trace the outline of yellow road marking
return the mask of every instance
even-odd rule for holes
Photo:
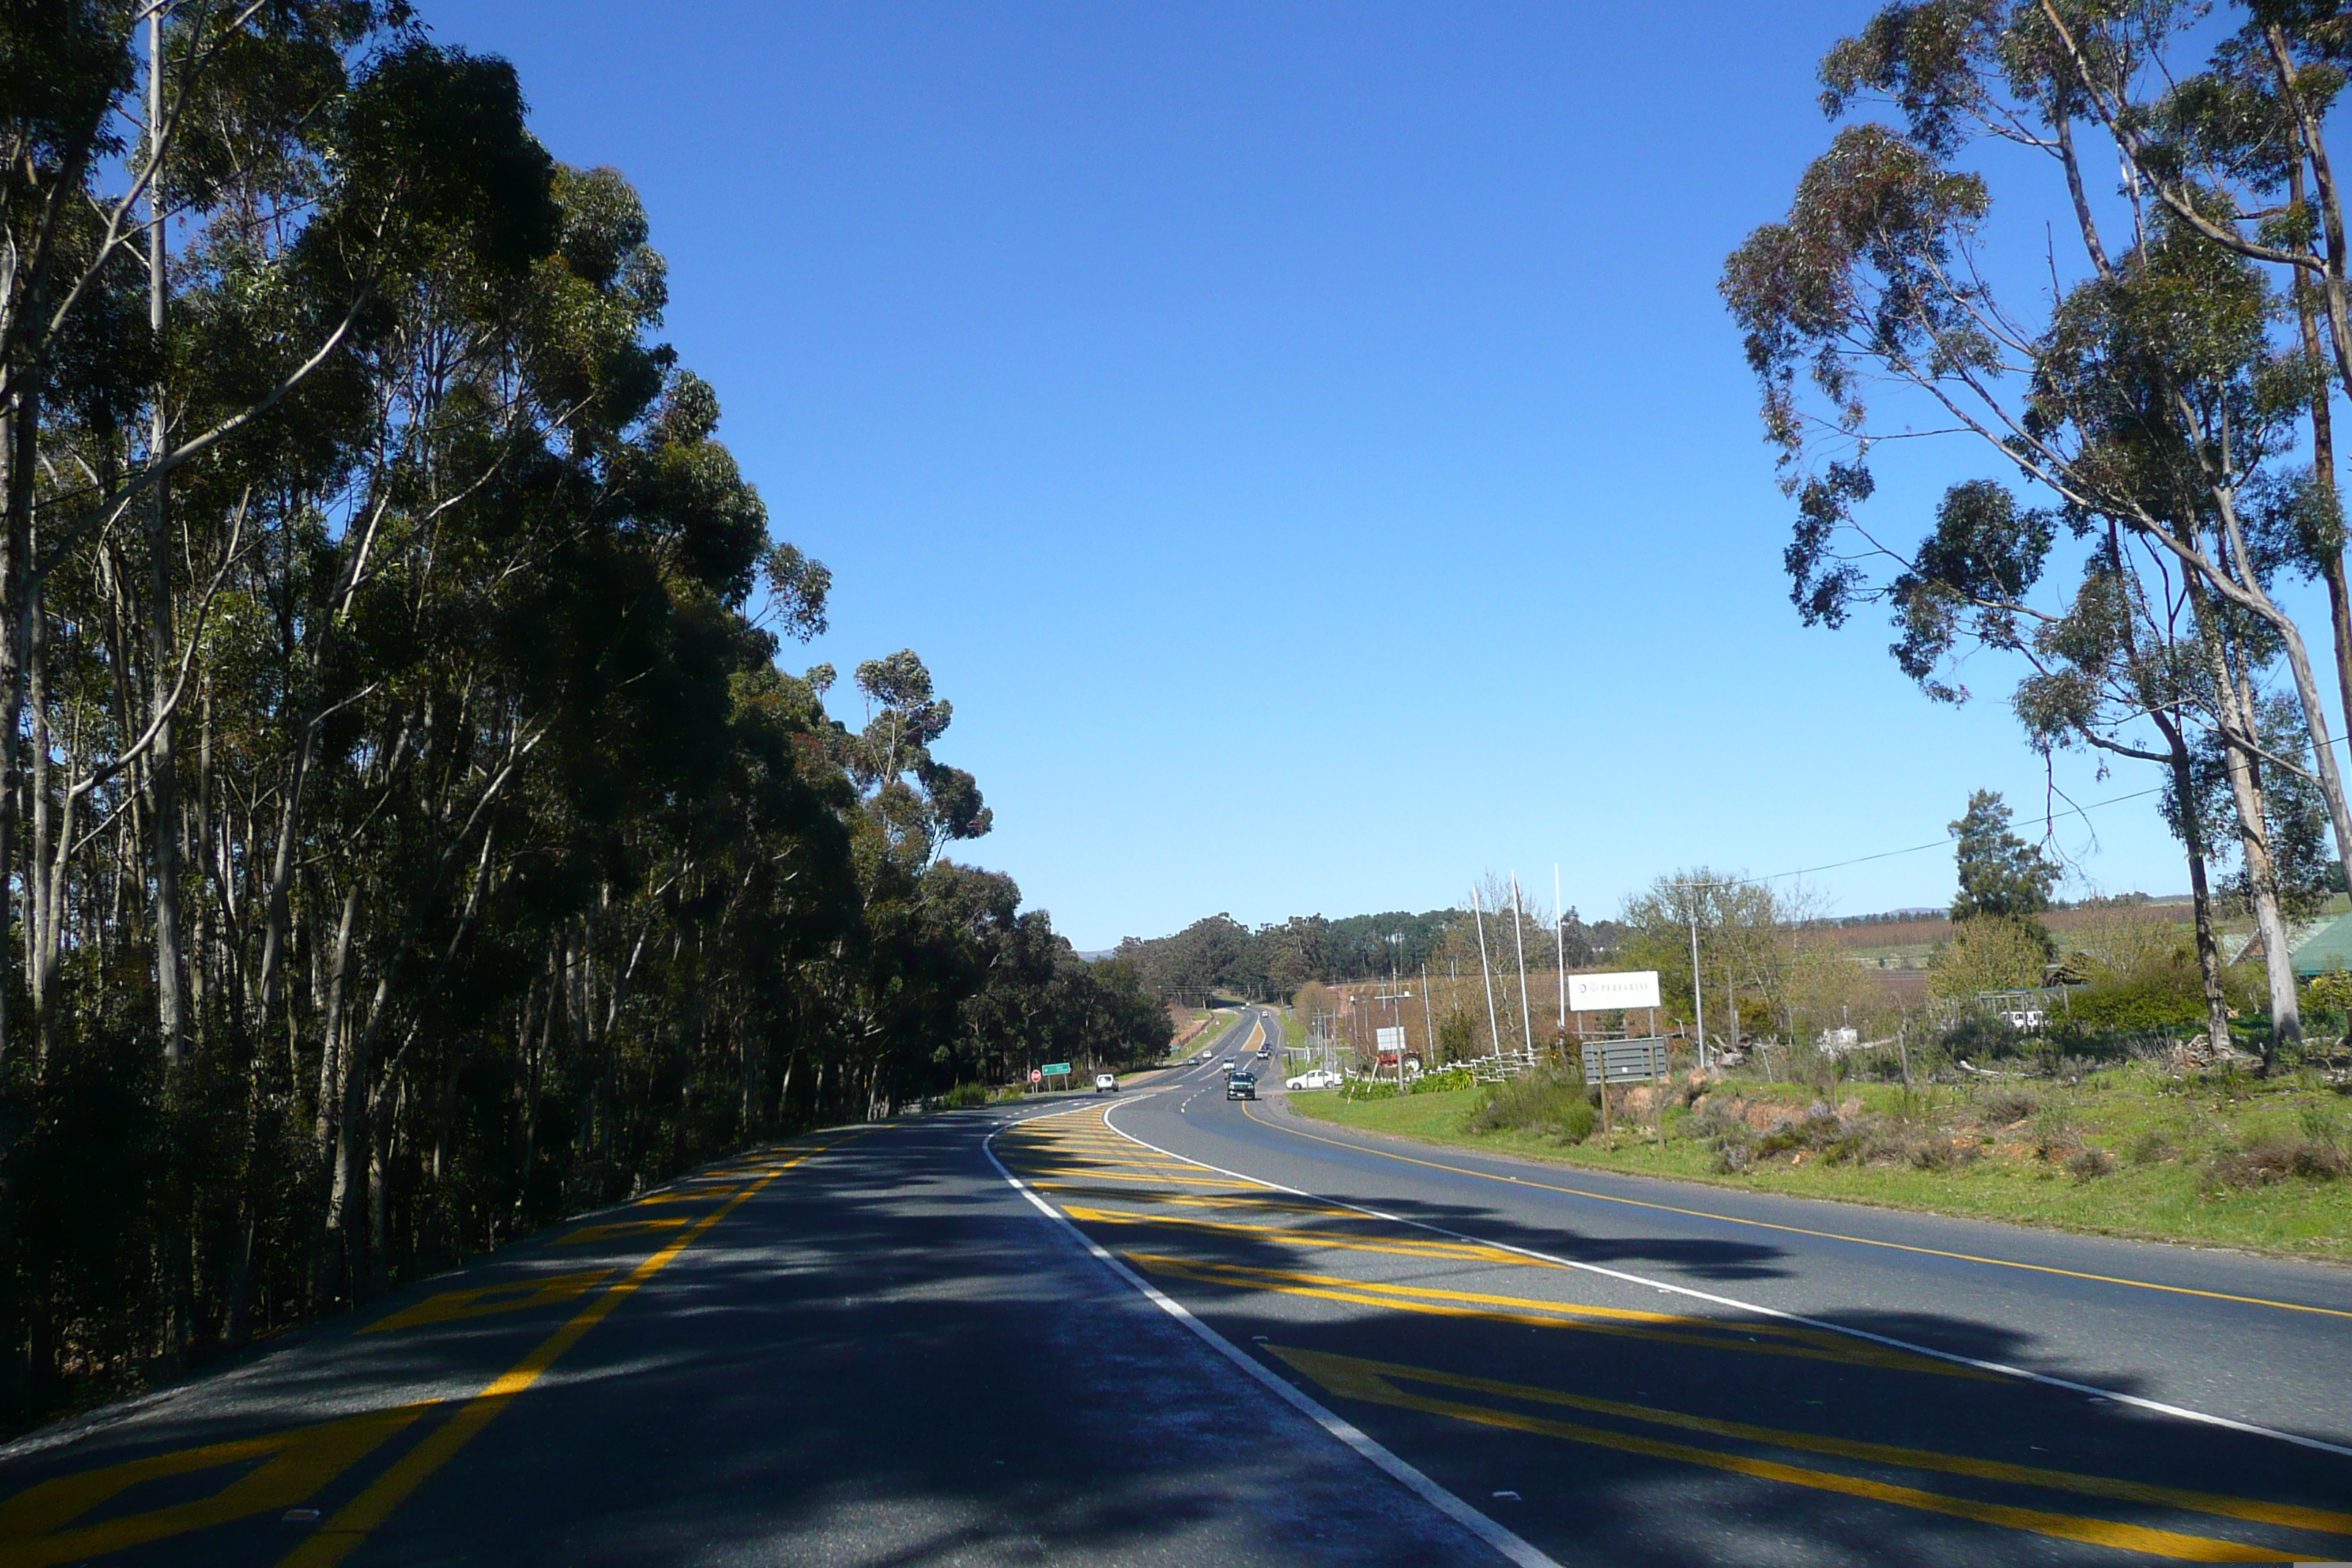
[[[1153,1194],[1095,1188],[1075,1182],[1039,1181],[1029,1184],[1038,1191],[1092,1195],[1127,1203],[1152,1203],[1177,1206],[1303,1214],[1320,1216],[1356,1217],[1328,1205],[1292,1202],[1245,1195],[1229,1195],[1192,1193]]]
[[[2298,1562],[2298,1554],[2224,1540],[1950,1496],[1845,1475],[1408,1393],[1389,1381],[1391,1375],[1423,1378],[1414,1368],[1384,1369],[1380,1363],[1269,1345],[1268,1350],[1337,1395],[1359,1400],[1754,1477],[2044,1535],[2179,1560],[2204,1562]]]
[[[530,1309],[581,1296],[614,1271],[607,1268],[551,1276],[542,1276],[470,1289],[440,1293],[358,1331],[362,1333],[395,1331],[442,1321],[474,1318]]]
[[[462,1407],[320,1527],[317,1532],[280,1561],[279,1568],[332,1568],[378,1528],[431,1474],[447,1461],[521,1393],[532,1386],[563,1353],[670,1262],[784,1172],[871,1129],[857,1129],[829,1143],[814,1145],[778,1163],[611,1286],[511,1368],[481,1389]]]
[[[414,1405],[273,1434],[163,1454],[39,1483],[0,1505],[0,1568],[50,1568],[299,1503],[417,1417],[426,1405]],[[257,1460],[267,1461],[241,1474],[210,1496],[70,1530],[71,1521],[132,1488],[154,1480]]]
[[[609,1240],[647,1232],[682,1228],[697,1223],[686,1217],[665,1217],[605,1223],[581,1227],[554,1239],[551,1245],[580,1245]]]
[[[730,1195],[738,1189],[731,1185],[722,1185],[707,1190],[662,1192],[635,1200],[632,1206],[643,1206],[669,1204],[716,1201]]]
[[[1475,1376],[1368,1362],[1360,1364],[1384,1376],[1559,1405],[1656,1425],[1902,1468],[1934,1470],[2002,1482],[2177,1509],[2336,1535],[2352,1535],[2352,1515],[2311,1508],[1894,1446],[1783,1430],[1581,1395]],[[1314,1358],[1324,1352],[1295,1352]]]
[[[1941,1362],[1861,1345],[1836,1336],[1826,1337],[1827,1349],[1805,1344],[1808,1330],[1775,1330],[1766,1325],[1643,1313],[1534,1300],[1479,1295],[1418,1287],[1370,1285],[1343,1278],[1298,1274],[1129,1252],[1121,1255],[1149,1272],[1209,1283],[1442,1317],[1463,1318],[1538,1328],[1563,1329],[1712,1350],[1769,1355],[1986,1381],[2001,1381],[1993,1375]]]
[[[1064,1166],[1012,1167],[1023,1177],[1049,1175],[1079,1176],[1096,1180],[1124,1180],[1143,1183],[1158,1183],[1188,1186],[1251,1189],[1260,1188],[1260,1184],[1220,1178],[1199,1178],[1141,1174],[1127,1176],[1112,1170]]]
[[[1357,1152],[1519,1187],[1545,1191],[1758,1228],[1992,1266],[2352,1320],[2352,1310],[2183,1287],[1889,1241],[1699,1210],[1539,1182],[1528,1178],[1501,1175],[1404,1155],[1364,1144],[1317,1135],[1261,1119],[1244,1104],[1244,1114],[1263,1127]]]
[[[1014,1161],[1075,1163],[1078,1162],[1099,1163],[1105,1167],[1142,1170],[1198,1170],[1203,1168],[1191,1162],[1150,1159],[1118,1155],[1108,1151],[1098,1153],[1055,1149],[1010,1152]]]
[[[1479,1244],[1393,1238],[1368,1238],[1285,1226],[1140,1214],[1065,1204],[1065,1212],[1075,1220],[1110,1224],[1129,1224],[1214,1234],[1245,1236],[1292,1247],[1372,1252],[1392,1256],[1482,1262],[1515,1267],[1528,1267],[1530,1259]]]

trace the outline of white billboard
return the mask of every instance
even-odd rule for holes
[[[1376,1049],[1382,1054],[1402,1053],[1406,1047],[1406,1032],[1402,1026],[1381,1026],[1376,1029]]]
[[[1570,1010],[1580,1012],[1657,1007],[1660,1004],[1659,976],[1656,971],[1572,974],[1568,978]]]

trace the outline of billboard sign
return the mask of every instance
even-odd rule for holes
[[[1403,1051],[1406,1044],[1406,1031],[1401,1026],[1381,1026],[1376,1029],[1376,1049],[1384,1056],[1392,1055]]]
[[[1571,1011],[1582,1012],[1654,1007],[1660,1005],[1659,976],[1655,970],[1581,974],[1569,976],[1569,1005]]]

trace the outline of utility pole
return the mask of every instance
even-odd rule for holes
[[[1429,991],[1427,969],[1425,963],[1421,967],[1422,982],[1422,999],[1424,1005],[1424,1017],[1426,1038],[1425,1048],[1428,1062],[1433,1066],[1436,1061],[1435,1047],[1436,1043]]]
[[[1514,871],[1511,880],[1513,902],[1515,948],[1517,955],[1523,1027],[1523,1039],[1529,1063],[1533,1063],[1535,1055],[1525,961],[1523,932],[1523,901],[1519,886]]]
[[[1479,889],[1473,885],[1474,919],[1476,928],[1482,971],[1490,1025],[1490,1048],[1499,1061],[1500,1056],[1498,1023],[1487,952],[1483,928],[1483,909]]]
[[[1708,1065],[1707,1052],[1704,1026],[1703,982],[1701,978],[1697,923],[1697,884],[1686,884],[1686,911],[1689,918],[1692,958],[1694,972],[1695,1029],[1697,1037],[1699,1065],[1703,1072]]]
[[[1559,1029],[1564,1040],[1568,1031],[1568,1018],[1564,932],[1566,910],[1561,898],[1559,864],[1555,863],[1555,921],[1557,976],[1559,984]]]

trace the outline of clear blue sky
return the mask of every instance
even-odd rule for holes
[[[1714,292],[1720,258],[1756,224],[1780,216],[1802,163],[1826,142],[1811,69],[1864,5],[1151,5],[426,4],[438,37],[517,61],[541,138],[566,163],[619,166],[642,192],[672,271],[667,335],[723,398],[722,429],[785,536],[835,569],[833,629],[794,664],[918,649],[957,710],[940,755],[977,773],[998,825],[967,857],[1008,871],[1083,949],[1226,910],[1247,921],[1454,903],[1480,871],[1517,869],[1549,899],[1552,864],[1589,917],[1660,873],[1697,862],[1770,873],[1930,842],[1981,785],[2041,816],[2044,775],[2008,715],[1998,669],[1965,710],[1931,706],[1894,669],[1873,616],[1837,635],[1798,626],[1779,563],[1788,531],[1736,335]],[[2097,890],[2185,888],[2185,870],[2146,800],[2064,831]],[[1940,849],[1828,872],[1814,880],[1840,913],[1946,900],[1953,878]],[[2150,787],[2154,774],[2061,761],[2059,783],[2084,802]],[[1957,444],[1927,465],[1937,482],[1990,471]]]

